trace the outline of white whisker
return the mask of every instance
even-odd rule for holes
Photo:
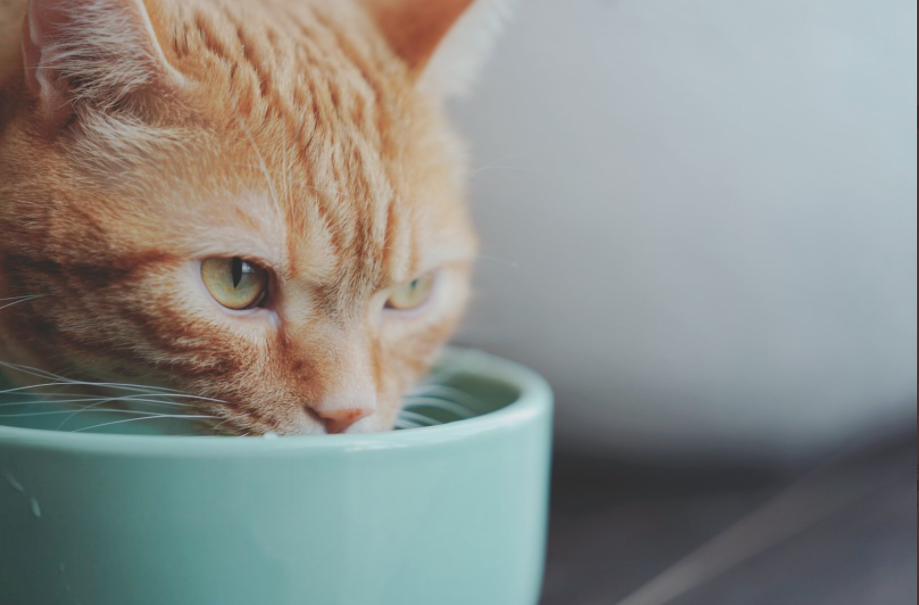
[[[125,415],[162,417],[161,415],[151,412],[147,412],[117,408],[96,408],[84,410],[85,413],[100,413],[121,414]],[[72,410],[56,410],[52,411],[36,412],[10,414],[0,414],[0,418],[19,418],[40,417],[67,414],[71,414]],[[187,417],[191,418],[192,416],[175,415],[175,417]]]
[[[50,372],[27,366],[0,361],[0,367],[4,367],[30,375],[34,377],[57,380],[56,382],[12,388],[0,392],[0,394],[43,388],[62,386],[100,387],[109,389],[122,390],[139,393],[146,397],[171,397],[218,403],[227,403],[222,400],[184,393],[170,388],[122,383],[85,381],[70,379]]]
[[[10,388],[0,392],[0,394],[7,394],[17,392],[21,392],[44,388],[66,386],[100,387],[121,390],[131,391],[140,393],[144,392],[147,387],[136,385],[130,385],[119,383],[110,383],[74,381],[69,381],[65,382],[57,382],[23,386]],[[176,393],[167,393],[171,396],[180,396]]]
[[[67,422],[78,415],[107,403],[119,402],[138,403],[144,403],[150,405],[155,405],[171,407],[178,407],[195,408],[192,405],[175,402],[147,399],[138,395],[130,395],[128,396],[114,397],[102,399],[98,399],[97,402],[83,407],[74,411],[59,424],[57,430],[61,430]]]
[[[0,367],[2,367],[35,377],[60,381],[64,384],[72,384],[84,386],[120,386],[159,391],[168,392],[179,392],[165,387],[134,385],[122,383],[97,383],[89,381],[82,381],[68,378],[52,372],[29,366],[0,361]]]
[[[42,399],[26,400],[0,403],[0,408],[28,405],[34,406],[39,405],[77,405],[86,404],[94,402],[127,402],[170,407],[184,407],[193,408],[193,405],[176,402],[165,401],[142,398],[133,395],[131,396],[104,398],[91,397],[64,399],[44,399],[49,396],[64,397],[72,397],[72,395],[61,393],[42,394]]]
[[[517,262],[482,254],[478,254],[473,258],[480,260],[485,260],[494,262],[508,267],[512,269],[519,269],[520,267],[519,263]]]
[[[179,419],[186,420],[209,419],[214,419],[219,417],[207,415],[155,415],[139,418],[133,418],[105,423],[83,428],[77,429],[71,432],[77,433],[104,427],[145,420],[166,419]]]
[[[408,397],[426,397],[439,399],[456,403],[461,405],[469,410],[474,410],[481,407],[483,403],[481,399],[467,392],[445,384],[423,384],[418,386],[409,393]]]
[[[475,413],[467,407],[457,403],[440,399],[419,397],[421,398],[411,398],[405,405],[406,410],[418,407],[426,407],[438,409],[454,414],[462,419],[466,419],[474,417]]]
[[[238,419],[249,418],[251,414],[247,413],[227,418],[223,420],[217,424],[211,427],[212,434],[216,432],[219,428],[228,423]],[[214,419],[219,418],[218,416]]]
[[[400,420],[407,421],[423,426],[431,426],[439,424],[441,423],[436,420],[420,414],[406,410],[402,410],[399,415]]]
[[[395,423],[395,428],[399,430],[413,429],[416,428],[422,428],[426,425],[417,424],[406,420],[402,420]]]
[[[18,304],[28,302],[42,297],[45,295],[36,295],[17,299],[12,302],[7,302],[6,304],[0,305],[0,311],[11,307]],[[3,299],[6,300],[13,300],[11,299]]]

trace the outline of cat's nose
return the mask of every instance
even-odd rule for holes
[[[377,409],[377,388],[375,378],[374,364],[368,352],[367,343],[353,336],[343,335],[338,341],[329,343],[338,354],[327,361],[322,375],[313,377],[317,384],[321,385],[323,392],[313,395],[307,402],[309,414],[324,425],[326,432],[330,434],[345,433],[361,420],[374,414]]]
[[[344,433],[355,424],[362,419],[372,415],[377,410],[376,394],[370,383],[364,384],[351,382],[344,388],[336,390],[310,405],[311,412],[324,426],[327,433],[332,434]]]
[[[358,421],[372,414],[373,410],[369,408],[345,408],[324,411],[320,410],[315,410],[317,414],[325,426],[327,433],[332,434],[339,434],[345,432]]]

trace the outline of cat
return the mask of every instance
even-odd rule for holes
[[[23,378],[9,369],[28,368],[33,376],[61,375],[85,382],[142,384],[181,392],[196,412],[214,417],[224,433],[297,435],[380,432],[393,428],[403,395],[427,370],[460,321],[469,296],[477,239],[466,201],[467,151],[445,115],[445,100],[466,90],[494,39],[507,6],[487,0],[0,0],[0,308],[0,356],[10,378]]]

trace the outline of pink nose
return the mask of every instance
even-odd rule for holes
[[[325,426],[327,433],[332,434],[338,434],[343,433],[361,419],[370,415],[372,410],[364,408],[347,408],[349,409],[319,410],[315,411]]]

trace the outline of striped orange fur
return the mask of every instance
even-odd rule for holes
[[[381,431],[392,427],[403,394],[427,368],[458,323],[467,300],[476,238],[465,204],[465,149],[444,115],[443,92],[457,88],[439,55],[463,50],[442,48],[459,18],[463,27],[481,26],[464,15],[481,10],[469,0],[436,3],[403,0],[35,0],[0,0],[0,298],[37,297],[0,311],[0,359],[65,373],[74,378],[159,384],[226,403],[209,403],[201,410],[229,419],[223,427],[235,433],[311,434],[325,432],[324,411],[361,412],[350,431]],[[233,314],[218,306],[200,285],[198,263],[208,257],[244,257],[271,271],[270,305],[251,313]],[[436,293],[422,312],[399,314],[382,309],[391,290],[431,270],[438,273]]]

